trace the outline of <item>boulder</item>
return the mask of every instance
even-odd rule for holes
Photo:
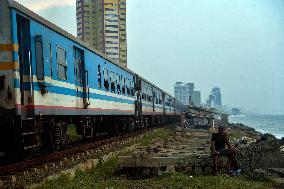
[[[283,167],[284,165],[284,159],[280,151],[280,144],[279,140],[274,137],[275,136],[269,134],[265,134],[263,135],[262,135],[261,139],[253,143],[243,146],[239,147],[239,152],[237,156],[237,160],[239,164],[240,167],[246,172],[250,172],[256,169],[266,169],[270,167]]]

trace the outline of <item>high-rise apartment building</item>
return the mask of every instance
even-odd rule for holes
[[[193,103],[193,95],[194,87],[194,83],[190,83],[176,82],[174,86],[174,88],[175,98],[183,104],[186,105],[192,105]]]
[[[194,106],[200,106],[201,104],[201,92],[199,91],[193,91],[193,101],[192,99]]]
[[[104,53],[124,67],[127,67],[127,47],[126,24],[126,0],[77,0],[76,6],[77,8],[77,36],[82,40],[95,48],[100,51]]]
[[[221,101],[221,95],[220,88],[216,87],[215,87],[211,90],[211,94],[209,95],[209,99],[207,101],[207,105],[211,107],[218,108],[220,108],[222,104]]]

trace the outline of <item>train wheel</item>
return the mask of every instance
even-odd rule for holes
[[[144,122],[142,123],[144,123],[144,127],[147,128],[149,127],[149,123],[148,118],[144,118]]]
[[[128,121],[128,125],[127,129],[128,127],[128,132],[131,133],[135,130],[135,122],[133,118],[130,118]]]
[[[30,150],[25,150],[22,154],[22,159],[25,160],[31,159],[32,155],[34,152],[32,149],[28,149]]]

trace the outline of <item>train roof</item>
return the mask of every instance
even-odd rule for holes
[[[24,6],[17,2],[13,0],[8,0],[11,8],[13,8],[30,17],[34,19],[47,27],[64,36],[72,40],[78,44],[95,53],[105,59],[116,65],[122,69],[123,69],[133,74],[137,74],[136,73],[129,69],[125,67],[120,66],[117,62],[111,59],[111,58],[104,54],[100,51],[89,45],[78,38],[69,33],[51,22],[40,16]],[[139,75],[141,78],[158,89],[162,91],[167,94],[167,95],[172,96],[157,86]]]

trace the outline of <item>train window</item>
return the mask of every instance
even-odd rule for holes
[[[101,89],[101,69],[99,64],[98,67],[98,88]]]
[[[122,94],[125,94],[126,90],[125,92],[125,77],[124,79],[121,75],[122,87]]]
[[[44,78],[44,69],[43,52],[43,48],[42,37],[41,35],[37,35],[36,37],[35,35],[35,46],[36,52],[35,50],[36,62],[36,67],[37,79],[39,80],[43,80]]]
[[[107,90],[108,92],[109,88],[108,73],[108,71],[106,67],[106,63],[105,62],[105,66],[103,70],[104,80],[104,84],[105,90]]]
[[[0,90],[6,89],[5,88],[5,75],[1,75],[3,76],[0,76]]]
[[[126,87],[127,95],[130,95],[130,84],[129,79],[126,79]]]
[[[156,96],[156,104],[158,104],[158,93]]]
[[[111,93],[112,91],[111,87],[112,79],[112,71],[110,71],[109,77],[110,89]]]
[[[134,83],[132,79],[130,83],[132,84],[130,84],[131,86],[131,96],[134,96],[135,94],[134,87]]]
[[[111,92],[115,93],[115,74],[112,70],[110,73],[111,90]]]
[[[116,79],[117,89],[117,93],[120,94],[121,93],[120,82],[120,78],[119,74],[116,74]]]
[[[49,53],[50,57],[49,56],[50,60],[50,75],[52,78],[53,74],[53,63],[52,65],[53,59],[52,49],[52,45],[50,42],[49,46],[49,50],[50,54]]]
[[[82,71],[83,67],[82,68],[83,60],[83,54],[84,52],[79,49],[74,47],[74,59],[75,63],[74,67],[75,71],[75,77],[76,81],[81,83],[83,79],[83,69]]]
[[[67,78],[67,66],[66,57],[66,53],[65,49],[61,48],[62,47],[57,46],[56,51],[56,57],[58,69],[57,70],[57,74],[59,79],[61,79],[66,80]]]

